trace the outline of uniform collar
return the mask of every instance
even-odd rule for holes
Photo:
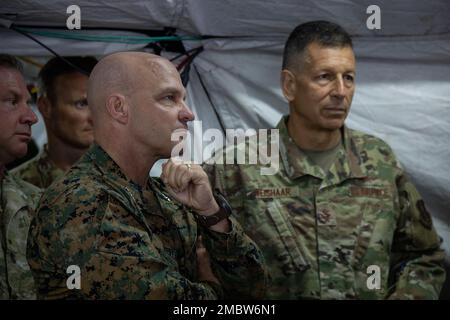
[[[50,159],[49,154],[48,148],[48,144],[45,144],[41,153],[37,161],[37,165],[43,176],[45,176],[53,181],[57,179],[60,176],[64,174],[64,170],[63,170],[57,166],[56,165],[53,160]]]
[[[90,159],[94,163],[95,163],[100,171],[104,174],[111,173],[120,177],[126,179],[126,177],[118,165],[102,147],[96,143],[94,143],[86,154],[86,157]]]
[[[280,136],[280,152],[283,165],[286,173],[292,180],[306,175],[310,175],[324,180],[329,175],[334,176],[335,180],[342,181],[349,178],[361,178],[366,177],[364,168],[360,165],[362,162],[359,155],[361,151],[358,148],[354,138],[350,129],[344,126],[341,129],[343,137],[343,147],[338,153],[337,158],[330,168],[330,172],[326,173],[317,165],[312,162],[298,147],[288,133],[287,124],[288,116],[283,116],[277,126]]]
[[[2,201],[1,206],[5,211],[11,214],[16,214],[20,210],[26,207],[35,208],[36,205],[41,193],[41,190],[35,186],[28,183],[24,181],[18,177],[12,174],[5,169],[3,178],[0,185],[1,191],[3,196],[1,200]],[[5,221],[9,221],[12,216],[8,216]]]
[[[50,161],[49,157],[48,148],[48,144],[46,144],[48,143],[44,144],[43,149],[41,154],[41,158],[49,159]]]
[[[101,146],[96,143],[94,143],[86,154],[84,158],[95,164],[98,169],[102,174],[104,176],[110,180],[114,181],[118,180],[122,180],[126,181],[127,185],[135,192],[140,193],[142,192],[142,187],[130,179],[124,174],[119,166]]]
[[[39,157],[39,164],[42,165],[49,166],[53,168],[56,168],[56,166],[54,162],[50,159],[48,149],[48,143],[44,144],[43,149]]]

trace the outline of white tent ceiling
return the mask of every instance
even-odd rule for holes
[[[329,0],[325,1],[305,0],[149,0],[104,0],[100,1],[82,0],[45,0],[41,1],[23,0],[1,0],[1,14],[7,14],[12,20],[21,25],[50,26],[65,26],[67,16],[66,9],[69,5],[76,4],[82,9],[82,27],[91,27],[147,30],[164,27],[174,27],[183,32],[195,34],[223,36],[282,36],[289,32],[299,22],[326,18],[340,23],[353,35],[373,36],[373,32],[366,28],[366,9],[369,5],[376,4],[382,9],[382,29],[376,34],[385,36],[442,34],[450,32],[449,19],[450,5],[449,1],[443,0],[414,1],[408,0],[385,0]]]
[[[436,220],[438,231],[444,239],[444,245],[450,257],[450,5],[449,0],[396,0],[361,1],[351,0],[332,1],[294,0],[210,0],[100,1],[72,0],[66,1],[44,0],[38,2],[26,0],[7,1],[0,0],[0,18],[5,26],[11,23],[23,27],[60,27],[48,30],[69,35],[147,36],[144,31],[175,27],[177,35],[212,36],[226,37],[183,42],[186,48],[204,46],[204,51],[196,57],[191,68],[188,89],[188,101],[205,128],[220,128],[214,108],[225,126],[231,128],[260,128],[275,125],[283,113],[287,113],[287,105],[282,97],[278,82],[283,44],[290,31],[299,23],[319,19],[331,20],[342,25],[354,36],[355,52],[357,56],[357,88],[348,125],[383,138],[392,146],[425,199]],[[41,36],[35,37],[61,55],[92,54],[101,55],[117,51],[143,48],[145,43],[87,41]],[[24,56],[48,56],[48,51],[28,38],[12,30],[0,28],[0,52]],[[67,16],[66,7],[76,3],[81,9],[81,31],[64,30]],[[381,9],[381,30],[369,30],[366,26],[366,7],[376,3]]]

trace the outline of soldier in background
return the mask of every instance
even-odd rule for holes
[[[31,138],[31,126],[37,122],[37,118],[28,104],[30,97],[23,77],[20,63],[12,56],[1,54],[0,59],[0,198],[0,236],[1,240],[0,253],[0,299],[34,299],[36,295],[34,283],[26,258],[26,247],[28,231],[33,212],[40,192],[38,188],[12,175],[6,170],[5,165],[27,154],[27,145]]]
[[[89,80],[88,97],[93,116],[95,143],[83,157],[67,173],[48,188],[41,199],[31,227],[27,255],[38,289],[38,298],[121,299],[214,299],[226,297],[241,298],[262,298],[266,287],[266,272],[261,253],[233,219],[228,219],[231,211],[222,197],[213,195],[207,176],[200,166],[170,161],[164,165],[162,179],[148,178],[149,170],[158,159],[170,157],[175,142],[170,140],[173,130],[187,130],[187,122],[195,118],[184,101],[185,91],[176,68],[167,60],[147,53],[128,52],[113,54],[102,59],[94,69]],[[80,268],[80,287],[72,290],[67,286],[68,276],[66,270],[72,265]]]
[[[299,25],[291,34],[285,46],[281,76],[282,91],[289,103],[290,113],[282,118],[277,127],[280,135],[280,170],[274,175],[261,175],[259,165],[204,165],[213,186],[220,188],[237,212],[236,216],[245,230],[263,251],[272,278],[268,293],[270,299],[437,299],[446,276],[443,267],[444,251],[440,249],[440,241],[421,197],[406,175],[389,146],[381,139],[347,128],[344,123],[349,112],[355,87],[355,59],[350,36],[338,25],[322,20]]]
[[[91,116],[87,101],[87,88],[88,76],[98,61],[93,57],[66,57],[64,61],[58,56],[48,61],[39,73],[41,85],[41,95],[38,100],[38,107],[44,119],[48,142],[38,156],[14,169],[12,173],[17,175],[24,180],[44,189],[71,167],[88,149],[93,141],[93,133]]]

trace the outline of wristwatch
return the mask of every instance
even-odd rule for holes
[[[213,192],[214,197],[219,207],[219,211],[216,213],[212,215],[207,216],[196,214],[195,215],[196,219],[198,223],[205,227],[210,227],[227,218],[231,215],[232,211],[231,207],[227,200],[225,198],[219,191],[214,191],[216,192]]]

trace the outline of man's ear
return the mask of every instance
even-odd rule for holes
[[[45,96],[40,96],[37,101],[38,110],[39,110],[42,115],[44,119],[50,119],[52,115],[52,106],[50,100]]]
[[[129,112],[129,107],[127,103],[125,101],[125,96],[124,96],[120,94],[114,94],[110,96],[109,96],[106,102],[106,107],[108,112],[113,119],[122,124],[126,124],[128,121],[129,115],[128,110]]]
[[[296,87],[296,82],[295,75],[290,71],[284,68],[281,72],[281,80],[280,78],[281,83],[281,87],[284,97],[288,100],[286,101],[290,102],[294,100],[297,86]]]

